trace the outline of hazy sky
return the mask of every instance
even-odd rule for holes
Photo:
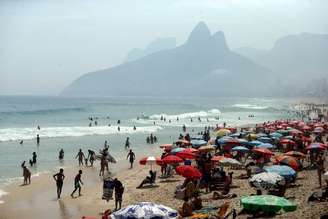
[[[0,0],[0,94],[19,94],[52,95],[57,93],[79,76],[85,73],[113,66],[121,63],[129,50],[136,47],[143,48],[150,42],[157,38],[164,37],[176,37],[178,44],[183,43],[195,25],[201,20],[207,23],[212,32],[221,30],[225,33],[228,44],[231,48],[247,46],[258,48],[267,49],[271,47],[276,39],[285,35],[304,32],[319,33],[328,33],[328,0],[114,0]]]

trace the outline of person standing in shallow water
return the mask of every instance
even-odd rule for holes
[[[25,160],[21,165],[21,166],[23,170],[23,176],[24,180],[23,185],[26,185],[31,183],[31,173],[29,169],[25,166]]]
[[[37,141],[37,145],[41,144],[40,143],[40,138],[39,134],[37,134],[36,141]]]
[[[79,172],[75,177],[74,182],[74,186],[75,188],[73,192],[71,193],[71,197],[74,198],[74,194],[78,189],[79,195],[79,196],[83,195],[81,193],[81,185],[83,185],[83,183],[81,179],[82,171],[83,170],[79,170]]]
[[[33,165],[36,165],[37,160],[37,156],[36,152],[33,152],[32,155],[32,159]]]
[[[61,195],[63,184],[63,180],[64,182],[65,175],[63,174],[64,170],[63,171],[62,167],[58,173],[53,175],[54,180],[56,181],[57,191],[57,197],[59,200]]]
[[[135,159],[135,155],[133,151],[132,150],[131,148],[127,156],[127,159],[129,159],[130,165],[130,169],[134,168],[133,167],[133,164]]]
[[[79,164],[79,166],[83,165],[83,161],[85,158],[85,156],[83,152],[82,153],[82,149],[79,149],[79,151],[75,158],[78,158]]]
[[[127,137],[126,140],[125,145],[125,149],[126,149],[130,148],[130,144],[129,137]]]

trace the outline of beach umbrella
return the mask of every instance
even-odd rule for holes
[[[226,143],[228,140],[233,139],[233,138],[229,136],[225,136],[220,138],[217,140],[217,143],[222,145]]]
[[[182,151],[176,153],[176,157],[177,156],[183,159],[196,159],[197,156],[195,152],[194,153],[189,150],[186,149]]]
[[[324,130],[324,128],[322,127],[316,127],[313,132],[316,133],[322,133]]]
[[[227,129],[219,129],[216,133],[217,136],[220,137],[226,136],[232,133],[231,132],[231,131]]]
[[[178,140],[177,139],[176,143],[181,144],[189,145],[191,143],[189,141],[182,139]]]
[[[177,154],[175,153],[180,152],[186,149],[184,148],[176,147],[178,148],[173,148],[171,151],[172,154]]]
[[[113,213],[110,215],[112,219],[140,219],[138,218],[151,219],[158,218],[165,219],[169,219],[178,218],[178,212],[175,210],[166,206],[149,202],[141,202],[136,204],[130,205]]]
[[[303,134],[303,132],[299,130],[295,129],[294,129],[290,131],[290,134],[295,135]]]
[[[258,140],[255,140],[248,142],[248,145],[255,146],[262,144],[264,142],[256,141]]]
[[[200,171],[196,168],[192,166],[188,165],[184,165],[176,167],[176,172],[180,175],[186,178],[191,179],[198,179],[202,177],[202,175]]]
[[[173,146],[173,144],[163,144],[158,147],[165,149],[166,148],[172,148]]]
[[[326,146],[324,144],[320,143],[312,143],[305,148],[308,150],[325,150],[326,148]]]
[[[191,145],[197,148],[198,147],[203,146],[201,145],[206,145],[207,143],[207,141],[201,140],[191,140],[190,143]]]
[[[245,136],[246,133],[242,132],[237,132],[232,134],[231,134],[228,136],[235,138],[233,137],[238,137],[243,136],[241,137]]]
[[[300,161],[293,157],[285,155],[281,156],[279,156],[274,159],[278,160],[276,161],[282,165],[286,165],[289,166],[295,170],[295,171],[301,168],[302,164],[301,165]]]
[[[268,143],[262,143],[262,144],[255,146],[258,148],[262,148],[273,149],[274,147],[272,144]]]
[[[206,146],[202,146],[197,149],[201,152],[208,152],[216,149],[215,148],[213,145],[204,145]]]
[[[311,130],[311,127],[306,125],[301,128],[303,131],[307,131]]]
[[[236,159],[224,157],[223,159],[219,160],[219,163],[225,166],[241,166],[242,164],[238,161]]]
[[[266,148],[255,148],[251,150],[253,151],[253,152],[265,155],[271,155],[275,154]]]
[[[297,206],[297,205],[282,197],[275,196],[271,195],[261,195],[257,196],[249,196],[241,198],[241,203],[244,209],[251,212],[257,212],[262,211],[266,213],[275,213],[281,210],[282,209],[287,212],[294,211],[296,210]]]
[[[256,136],[257,134],[257,138],[266,137],[267,137],[267,134],[263,133],[257,133]]]
[[[298,151],[290,151],[284,154],[290,156],[297,158],[305,158],[306,156],[306,155]]]
[[[280,144],[287,145],[285,144],[296,145],[296,143],[292,140],[284,138],[285,139],[280,140]]]
[[[296,178],[296,174],[295,170],[288,166],[282,165],[274,165],[270,166],[265,166],[263,169],[267,172],[273,172],[278,174],[284,177],[287,182],[292,181]]]
[[[283,135],[282,134],[277,132],[274,132],[269,135],[272,137],[281,138]]]
[[[275,131],[283,135],[288,135],[289,131],[289,130],[284,129],[280,129]]]
[[[287,139],[292,140],[294,139],[294,137],[290,135],[286,136],[284,136],[283,139]]]
[[[263,173],[255,174],[255,175],[251,177],[249,181],[251,185],[257,188],[263,189],[267,189],[266,190],[274,188],[280,185],[285,185],[286,183],[285,178],[279,175],[280,174],[275,173],[261,172]]]
[[[162,160],[163,163],[167,164],[182,163],[183,161],[184,160],[179,157],[174,155],[169,155],[165,157],[162,159]]]
[[[160,164],[162,161],[160,157],[149,156],[147,157],[142,158],[139,162],[139,164],[144,165],[152,165],[156,163],[156,164]]]
[[[238,139],[239,143],[239,144],[243,145],[247,145],[248,143],[249,142],[245,139]]]
[[[265,143],[269,143],[272,142],[272,139],[268,137],[262,137],[258,138],[258,141]]]
[[[226,157],[223,156],[213,156],[211,159],[211,161],[216,162],[218,162]]]
[[[264,172],[265,172],[265,170],[259,167],[254,165],[255,166],[250,166],[249,168],[251,169],[251,173],[254,174],[258,174]]]
[[[249,149],[243,146],[236,146],[232,148],[232,151],[235,151],[245,153],[249,151]]]

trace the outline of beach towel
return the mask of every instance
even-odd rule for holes
[[[108,201],[112,199],[113,199],[113,192],[115,183],[114,182],[112,179],[105,179],[103,182],[103,192],[102,199]]]

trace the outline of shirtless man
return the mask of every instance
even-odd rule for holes
[[[79,166],[83,165],[83,161],[85,158],[85,156],[83,152],[82,153],[82,149],[81,148],[75,158],[78,158],[79,164]]]

